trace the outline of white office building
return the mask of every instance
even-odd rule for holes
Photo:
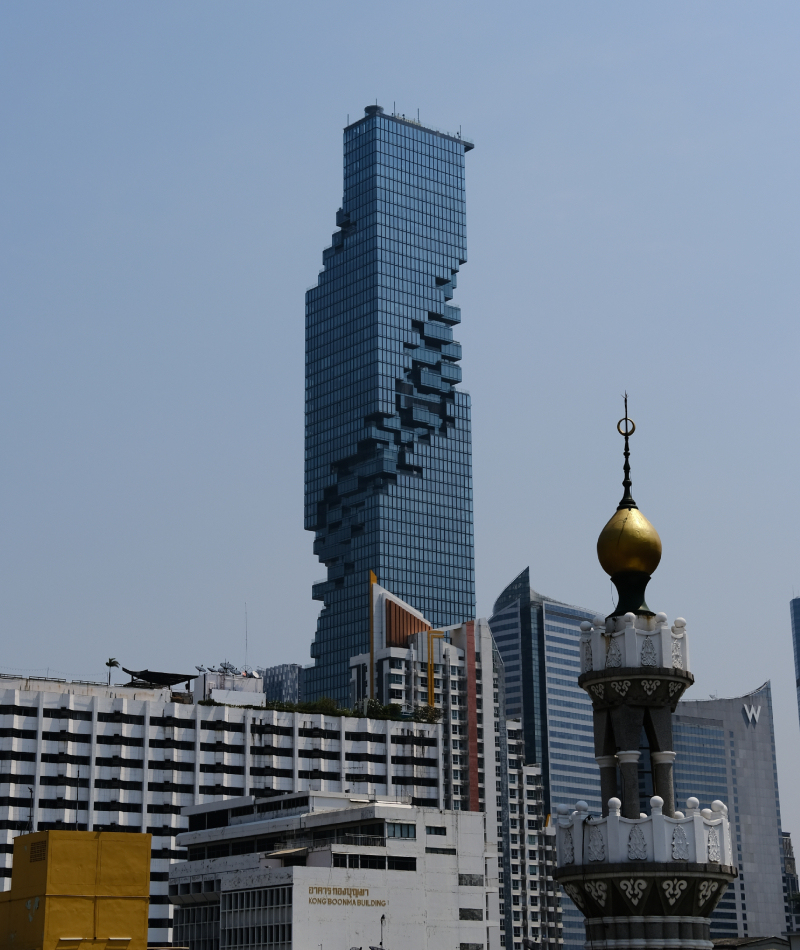
[[[266,950],[300,950],[378,946],[394,950],[496,950],[500,945],[496,852],[484,813],[417,807],[408,800],[388,800],[343,794],[310,792],[261,800],[251,797],[186,809],[190,830],[178,839],[188,851],[189,860],[171,866],[168,894],[176,906],[175,943],[193,950],[217,950],[221,948],[262,948]]]

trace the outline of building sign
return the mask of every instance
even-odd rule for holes
[[[335,887],[309,886],[309,904],[316,904],[332,906],[384,907],[388,905],[388,901],[381,899],[369,899],[369,889],[357,887]]]
[[[745,702],[744,706],[744,710],[750,723],[753,724],[753,723],[757,724],[760,716],[761,706],[756,707],[755,705],[748,706]]]

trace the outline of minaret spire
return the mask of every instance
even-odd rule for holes
[[[624,438],[624,476],[623,483],[624,493],[617,510],[638,508],[631,494],[632,482],[630,476],[630,459],[629,439],[636,429],[635,423],[628,416],[628,397],[626,391],[624,397],[625,416],[617,423],[617,429]]]
[[[617,431],[624,437],[623,496],[614,514],[599,536],[597,545],[598,557],[603,568],[610,576],[619,594],[618,603],[611,616],[621,616],[628,612],[643,616],[653,616],[645,600],[645,589],[661,558],[661,541],[656,530],[639,509],[631,494],[630,461],[630,437],[636,430],[635,424],[628,414],[627,391],[624,395],[625,416],[617,422]]]
[[[605,620],[582,621],[580,643],[581,671],[576,682],[591,700],[596,760],[599,772],[602,817],[590,815],[587,801],[555,805],[558,868],[553,875],[585,917],[586,947],[613,947],[617,950],[638,950],[639,946],[688,950],[711,945],[711,914],[738,872],[727,806],[717,799],[700,812],[698,797],[688,797],[685,811],[675,811],[673,714],[686,689],[692,685],[685,619],[677,618],[671,626],[665,613],[651,612],[645,601],[645,589],[661,558],[661,542],[657,532],[635,504],[631,494],[629,439],[636,427],[628,415],[626,392],[624,417],[616,425],[624,440],[624,495],[617,509],[600,534],[597,546],[601,567],[610,575],[619,595],[617,607]],[[653,786],[649,815],[644,813],[640,772],[643,745],[647,749]],[[700,764],[696,774],[707,782],[711,773]]]

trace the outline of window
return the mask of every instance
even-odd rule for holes
[[[347,855],[343,854],[335,854],[335,852],[332,856],[332,866],[339,868],[347,868]]]
[[[416,826],[410,823],[388,822],[386,826],[386,836],[390,838],[399,838],[416,839]]]
[[[426,826],[426,835],[433,835],[446,836],[446,827],[442,826]]]
[[[479,921],[483,920],[483,909],[459,908],[459,920],[470,920]]]
[[[416,871],[416,858],[412,857],[390,856],[387,859],[388,870],[405,871]]]
[[[386,867],[386,858],[382,855],[374,855],[360,854],[360,865],[361,869],[375,869],[384,870]]]

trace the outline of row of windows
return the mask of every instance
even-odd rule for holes
[[[420,127],[409,125],[387,115],[378,114],[363,119],[349,127],[344,134],[345,147],[354,142],[358,144],[371,141],[381,141],[406,148],[423,149],[427,150],[436,148],[444,151],[464,154],[464,144],[451,137]]]
[[[463,176],[464,160],[463,153],[454,152],[436,147],[418,148],[409,147],[411,140],[403,139],[396,143],[376,137],[365,142],[355,149],[345,149],[344,170],[358,171],[360,167],[378,160],[393,167],[417,166],[457,176],[461,172]]]

